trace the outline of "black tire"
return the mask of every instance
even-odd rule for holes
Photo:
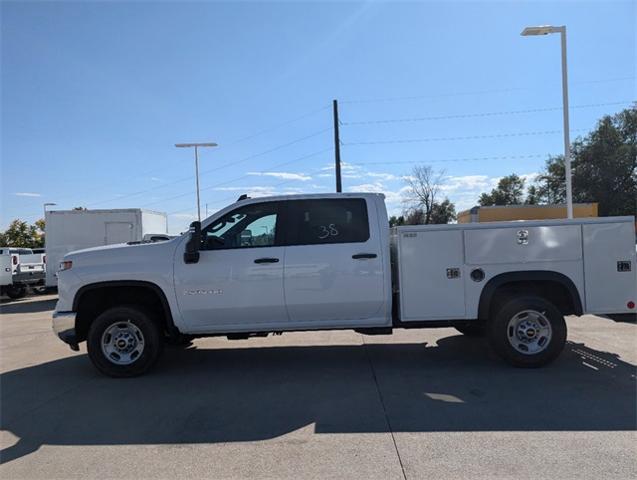
[[[87,346],[89,357],[96,368],[105,375],[113,377],[132,377],[144,374],[156,363],[163,349],[163,336],[157,323],[153,321],[151,316],[145,309],[132,305],[109,308],[96,318],[90,326],[87,338]],[[134,326],[136,335],[141,335],[143,342],[143,348],[136,358],[132,359],[131,363],[124,365],[115,363],[115,361],[107,356],[102,348],[102,338],[107,329],[117,324],[125,324],[129,322]],[[137,337],[135,337],[135,344],[137,344]]]
[[[566,342],[567,332],[566,322],[561,312],[554,304],[539,296],[523,296],[525,297],[511,298],[499,304],[489,322],[488,329],[489,340],[492,347],[505,361],[517,367],[530,368],[535,368],[543,366],[553,361],[562,351]],[[551,332],[550,336],[545,336],[545,342],[536,353],[522,353],[519,349],[527,348],[524,341],[519,340],[515,330],[509,324],[515,317],[522,318],[532,318],[523,312],[528,311],[541,313],[540,322],[545,322],[549,324]],[[514,347],[514,342],[519,348]]]
[[[486,333],[486,325],[482,322],[475,321],[475,323],[466,324],[460,325],[456,325],[454,328],[461,333],[466,336],[471,337],[483,337]]]
[[[8,287],[7,288],[6,293],[9,298],[14,299],[18,299],[23,297],[26,296],[27,292],[27,288],[24,286],[20,286],[12,285]]]

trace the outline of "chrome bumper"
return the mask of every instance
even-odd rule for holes
[[[75,327],[76,312],[60,312],[54,311],[52,317],[52,327],[55,334],[64,342],[70,345],[71,349],[75,351],[79,350]]]

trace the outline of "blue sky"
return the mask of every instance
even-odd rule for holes
[[[474,204],[480,192],[490,189],[499,177],[513,172],[530,176],[539,171],[548,155],[562,153],[562,133],[559,35],[525,38],[518,35],[525,25],[567,24],[572,138],[589,131],[601,115],[619,111],[637,97],[635,76],[636,2],[196,2],[2,2],[2,180],[0,229],[15,217],[33,221],[41,216],[43,202],[56,202],[59,209],[80,206],[95,208],[142,207],[169,213],[170,231],[182,231],[196,214],[192,151],[174,148],[175,142],[216,141],[221,147],[200,152],[202,200],[211,212],[233,201],[240,193],[262,194],[334,191],[331,99],[339,99],[345,190],[385,191],[391,212],[400,212],[405,176],[416,163],[446,170],[445,192],[460,210]],[[359,123],[413,118],[405,122]]]

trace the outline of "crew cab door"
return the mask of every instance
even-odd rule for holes
[[[186,264],[183,260],[183,251],[175,258],[175,289],[183,321],[189,332],[239,331],[258,328],[260,324],[281,324],[287,321],[283,290],[284,246],[280,246],[280,204],[276,202],[251,203],[236,208],[202,229],[202,243],[198,263]]]
[[[284,278],[284,289],[290,323],[296,327],[306,327],[310,328],[382,324],[386,321],[385,310],[386,302],[384,288],[385,281],[384,256],[390,253],[383,251],[376,214],[370,215],[366,198],[327,198],[326,199],[286,201],[286,256]]]

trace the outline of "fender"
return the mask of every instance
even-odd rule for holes
[[[489,316],[489,310],[494,294],[499,287],[508,283],[521,282],[534,282],[549,281],[558,283],[566,288],[570,295],[574,309],[575,315],[583,315],[583,310],[580,295],[575,285],[571,279],[564,274],[552,271],[517,271],[504,273],[497,275],[488,281],[481,293],[478,311],[478,318],[485,319]]]
[[[163,290],[156,284],[148,281],[128,280],[120,281],[107,281],[88,284],[83,286],[77,291],[73,300],[73,311],[77,313],[81,298],[86,292],[97,289],[112,287],[142,287],[151,289],[159,296],[166,320],[166,327],[170,334],[178,335],[180,333],[174,322],[169,303]]]

